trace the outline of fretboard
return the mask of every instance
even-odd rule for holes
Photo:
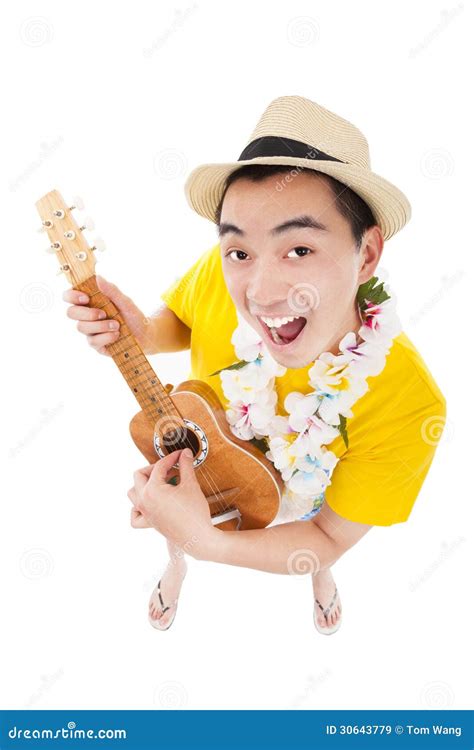
[[[155,425],[156,421],[168,417],[173,417],[179,420],[181,416],[165,388],[149,363],[144,353],[113,303],[98,289],[95,276],[93,276],[75,287],[88,295],[90,299],[89,306],[95,308],[104,310],[108,319],[117,320],[120,324],[120,336],[117,341],[107,347],[129,387],[151,424]]]

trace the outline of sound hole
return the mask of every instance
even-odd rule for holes
[[[188,428],[182,428],[168,431],[163,435],[162,442],[162,447],[164,452],[169,454],[176,450],[180,450],[187,447],[191,449],[194,457],[198,455],[200,448],[200,443],[198,437]]]

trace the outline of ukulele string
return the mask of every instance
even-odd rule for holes
[[[199,466],[200,472],[207,481],[210,488],[213,492],[215,499],[216,500],[212,503],[217,506],[220,511],[225,511],[225,501],[222,493],[219,489],[217,482],[213,478],[211,473],[208,468],[205,468],[205,462]],[[194,450],[191,442],[188,436],[188,430],[185,426],[186,433],[182,442],[183,442],[186,447],[190,448],[194,459]],[[180,418],[184,423],[184,419],[178,408],[174,403],[168,393],[168,398],[171,402],[173,407],[177,412]],[[166,412],[166,407],[160,396],[158,395],[159,404]],[[178,433],[181,428],[178,428]]]

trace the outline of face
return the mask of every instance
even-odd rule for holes
[[[361,324],[356,303],[357,288],[373,275],[383,248],[383,238],[378,226],[368,229],[358,253],[349,222],[338,212],[331,189],[318,175],[299,172],[288,181],[282,181],[283,175],[272,175],[257,183],[242,177],[228,188],[223,202],[219,230],[223,272],[229,292],[238,311],[256,331],[260,333],[273,358],[286,368],[301,368],[312,362],[324,351],[338,352],[339,341],[350,330],[357,331]]]

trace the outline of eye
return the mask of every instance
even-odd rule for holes
[[[303,246],[298,246],[289,251],[288,256],[288,257],[304,257],[309,254],[313,253],[313,252],[310,248]],[[296,255],[291,256],[290,254],[294,252],[298,254],[295,256]],[[300,255],[299,251],[303,251]]]
[[[233,254],[231,253],[236,253],[241,256],[245,256],[248,257],[246,253],[244,251],[240,250],[230,250],[226,255],[225,257],[229,257]],[[234,257],[231,259],[236,260],[245,260],[245,258],[240,257],[236,258]]]

